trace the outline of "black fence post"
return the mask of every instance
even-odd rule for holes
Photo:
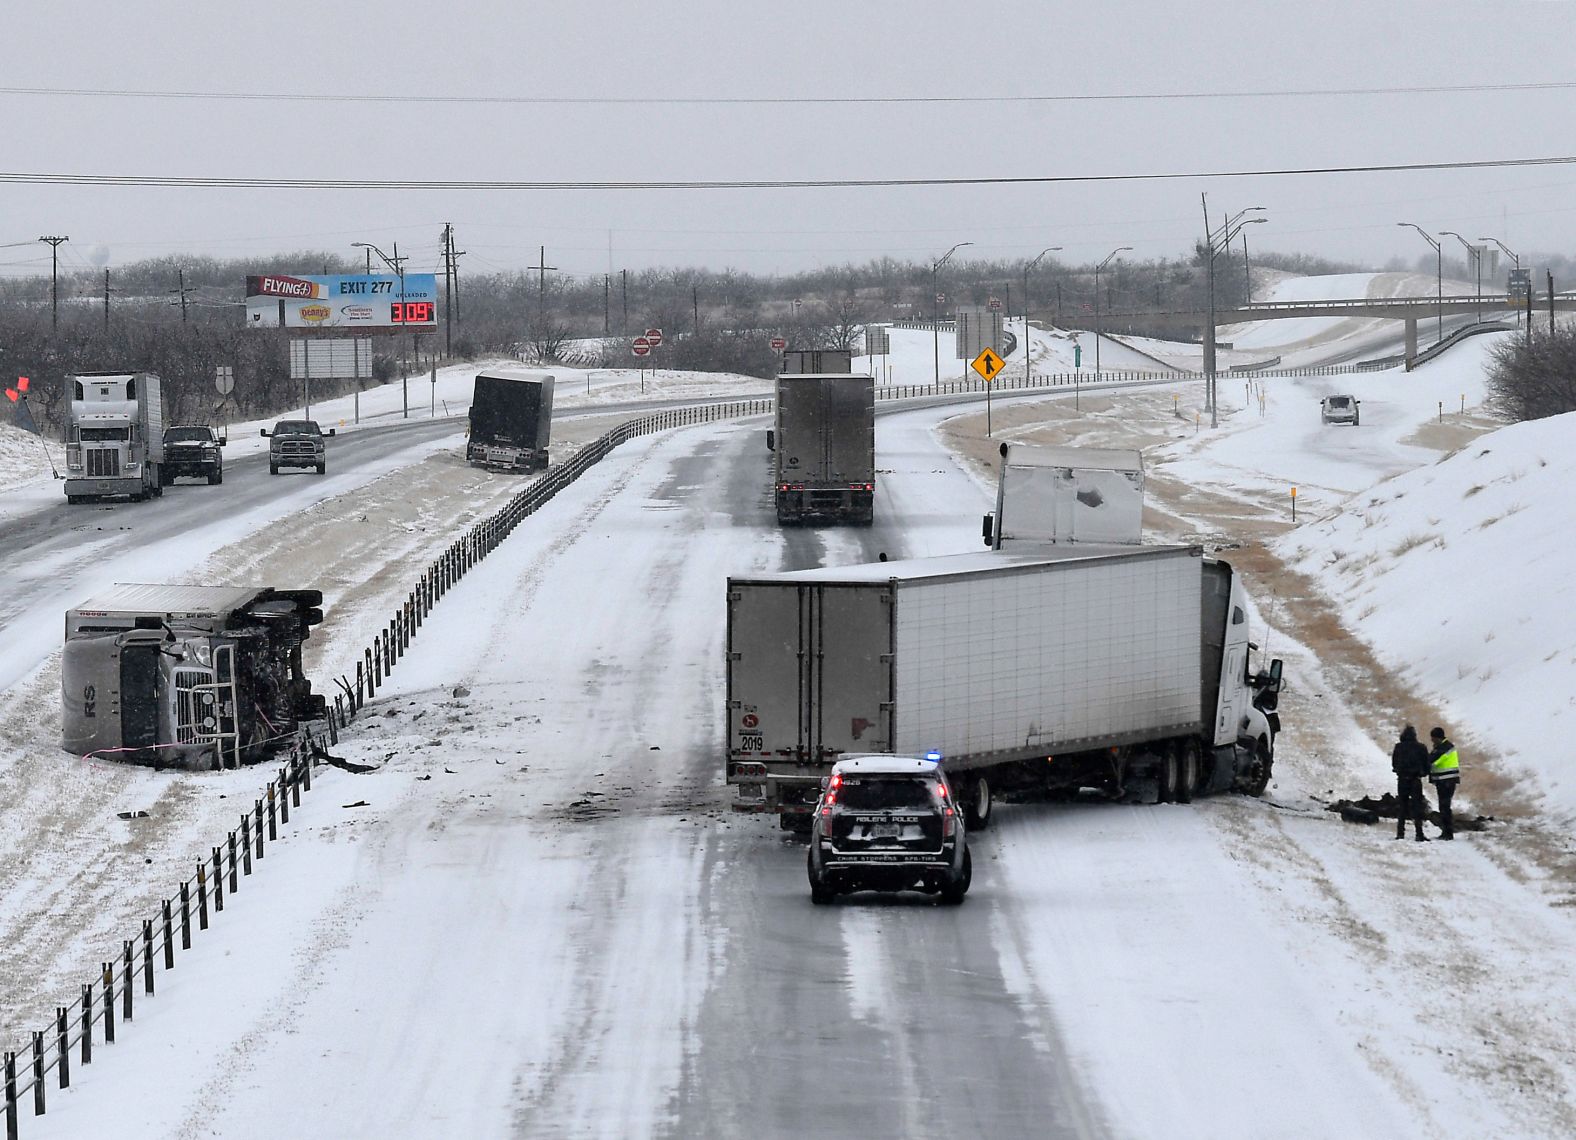
[[[355,698],[353,707],[354,711],[359,711],[363,703],[364,685],[363,664],[359,660],[356,665]]]
[[[241,818],[241,840],[243,873],[249,877],[252,873],[252,850],[250,830],[250,815],[243,814]]]
[[[300,761],[299,757],[293,757],[290,766],[291,770],[290,779],[291,806],[299,808],[300,804],[301,786]]]
[[[289,801],[287,777],[288,767],[282,767],[278,778],[276,782],[279,790],[278,799],[281,816],[281,821],[284,825],[289,823]]]
[[[372,649],[369,647],[364,650],[364,659],[366,679],[366,692],[368,697],[375,696],[376,690]],[[360,674],[358,666],[358,692]]]
[[[81,1007],[81,1062],[85,1065],[91,1063],[92,1057],[92,1007],[93,997],[91,984],[84,984],[82,988]]]
[[[5,1112],[7,1140],[18,1140],[18,1118],[16,1098],[16,1072],[15,1053],[6,1051],[4,1062],[5,1096]]]
[[[109,963],[103,963],[101,972],[104,1024],[104,1037],[106,1044],[115,1043],[115,1025],[113,979],[112,969]]]
[[[33,1072],[34,1116],[44,1115],[46,1110],[45,1095],[46,1086],[44,1064],[44,1031],[33,1031]]]
[[[155,983],[153,965],[153,938],[152,919],[144,920],[143,931],[143,961],[145,994],[152,996],[155,992]]]
[[[263,799],[259,797],[255,802],[254,809],[256,858],[260,861],[264,856],[265,851],[263,823],[264,813]]]
[[[182,950],[189,950],[191,946],[190,913],[190,892],[188,882],[183,880],[180,885],[180,915]]]
[[[381,684],[383,679],[383,668],[385,656],[383,644],[383,635],[381,630],[374,640],[373,647],[373,692],[377,684]]]
[[[133,941],[123,939],[122,1018],[127,1022],[133,1021],[133,980],[134,976],[133,953]]]
[[[220,847],[216,846],[212,848],[214,902],[216,913],[222,913],[224,908],[222,856]]]
[[[311,743],[310,736],[307,742],[309,750],[301,757],[301,764],[303,776],[303,791],[310,792],[311,786],[312,754],[310,750]]]
[[[205,866],[200,860],[197,865],[196,879],[199,921],[199,930],[206,930],[209,924],[208,911],[208,896]]]
[[[231,830],[228,834],[229,862],[230,868],[230,881],[229,888],[232,895],[238,892],[238,882],[239,878],[236,854],[237,850],[236,834]]]
[[[170,899],[164,899],[162,903],[162,917],[163,952],[166,971],[174,968],[174,949],[173,934],[172,905]]]
[[[70,1088],[70,1062],[68,1020],[69,1016],[69,1007],[57,1007],[56,1020],[58,1082],[61,1089]]]
[[[277,840],[275,803],[276,805],[275,783],[271,781],[267,787],[268,838],[271,843]]]

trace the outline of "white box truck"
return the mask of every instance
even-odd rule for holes
[[[67,430],[65,491],[69,504],[125,495],[135,502],[163,494],[163,419],[159,376],[145,372],[90,372],[66,377],[70,398]]]
[[[1270,779],[1281,663],[1253,671],[1244,589],[1230,566],[1191,546],[1073,544],[730,578],[727,588],[726,781],[736,789],[735,811],[776,813],[790,830],[806,827],[824,776],[841,753],[892,753],[940,759],[967,806],[972,827],[986,826],[996,790],[1097,790],[1120,797],[1134,779],[1154,780],[1162,801],[1235,788],[1257,795]]]

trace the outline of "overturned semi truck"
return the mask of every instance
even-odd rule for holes
[[[295,740],[302,723],[324,717],[327,705],[302,672],[302,644],[322,618],[320,591],[228,586],[121,584],[67,612],[62,666],[63,748],[80,756],[101,756],[164,767],[225,768],[266,759]]]

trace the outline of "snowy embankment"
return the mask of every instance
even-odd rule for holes
[[[1438,696],[1458,721],[1477,725],[1489,746],[1548,797],[1548,806],[1567,823],[1576,817],[1576,772],[1563,760],[1576,729],[1576,582],[1570,571],[1570,539],[1576,514],[1569,492],[1576,478],[1576,413],[1502,428],[1468,443],[1439,462],[1407,472],[1355,494],[1336,511],[1283,539],[1278,548],[1297,570],[1318,578],[1349,624],[1414,686]]]

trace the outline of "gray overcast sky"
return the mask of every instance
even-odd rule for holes
[[[634,98],[1066,96],[1576,83],[1576,0],[1266,3],[1105,0],[1085,4],[739,0],[655,6],[620,0],[563,3],[203,4],[157,0],[74,0],[11,11],[0,49],[0,172],[445,180],[834,179],[1125,174],[1531,158],[1576,154],[1576,89],[1065,102],[795,105],[382,103],[138,98],[14,93],[19,88],[353,95]],[[1089,263],[1126,244],[1136,259],[1183,256],[1202,229],[1199,192],[1208,192],[1213,215],[1263,205],[1271,220],[1250,230],[1253,248],[1318,254],[1376,265],[1432,253],[1402,222],[1499,238],[1518,252],[1576,252],[1576,165],[1511,169],[1013,186],[771,190],[458,192],[0,185],[0,245],[64,233],[63,265],[118,264],[176,251],[217,256],[398,241],[415,271],[436,269],[441,223],[455,222],[467,272],[531,265],[544,244],[550,264],[580,274],[661,264],[780,272],[889,255],[921,261],[965,240],[979,257],[1025,258],[1058,244],[1063,262]],[[46,246],[0,247],[0,274],[48,271]]]

